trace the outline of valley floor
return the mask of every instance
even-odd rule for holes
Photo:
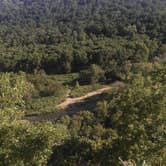
[[[71,91],[69,90],[66,96],[66,97],[65,101],[58,105],[57,106],[58,111],[50,113],[47,113],[39,115],[26,116],[25,119],[36,122],[34,121],[53,121],[57,119],[62,116],[67,115],[73,114],[77,112],[86,108],[86,100],[87,100],[91,98],[101,94],[105,92],[110,90],[111,88],[110,86],[106,86],[102,88],[92,92],[87,93],[87,94],[80,97],[76,97],[74,98],[70,96]],[[79,104],[79,108],[78,106],[77,104]],[[81,110],[80,108],[81,105]],[[81,104],[82,103],[84,104]]]

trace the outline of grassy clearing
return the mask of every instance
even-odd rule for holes
[[[70,85],[77,79],[78,79],[79,74],[77,73],[73,73],[69,74],[64,74],[50,75],[47,77],[53,80],[57,81],[62,84],[65,85]]]
[[[26,115],[36,115],[46,113],[53,112],[57,111],[57,110],[56,106],[61,103],[61,102],[65,100],[68,89],[65,87],[64,86],[63,90],[62,90],[56,94],[52,96],[42,97],[40,96],[32,98],[26,102]]]
[[[29,115],[40,114],[57,111],[56,106],[65,100],[68,89],[74,81],[74,80],[78,78],[78,74],[76,73],[72,74],[60,75],[47,75],[42,73],[38,73],[34,75],[28,75],[28,80],[34,85],[35,89],[35,91],[31,98],[28,98],[26,101],[26,114]]]
[[[44,113],[53,112],[57,111],[57,110],[56,106],[62,102],[64,99],[65,101],[65,95],[61,95],[63,96],[54,97],[56,96],[46,97],[45,97],[33,99],[29,102],[27,103],[26,108],[26,115],[42,114]]]
[[[104,87],[104,85],[99,84],[85,85],[81,85],[77,84],[76,80],[78,79],[78,73],[72,73],[74,74],[56,75],[37,75],[32,77],[30,77],[34,79],[30,80],[35,86],[35,96],[26,101],[26,114],[29,115],[36,115],[58,111],[56,107],[57,107],[57,105],[64,101],[66,99],[66,95],[69,88],[72,89],[71,93],[71,97],[78,97],[83,96],[90,92],[100,89]]]

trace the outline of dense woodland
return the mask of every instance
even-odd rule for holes
[[[166,124],[166,86],[166,0],[160,0],[0,0],[0,122],[0,166],[120,166],[119,158],[125,161],[131,160],[138,166],[166,166],[166,132],[165,128]],[[52,112],[58,112],[56,106],[66,99],[66,94],[70,91],[72,97],[78,97],[101,88],[106,85],[111,86],[111,90],[87,100],[84,107],[76,107],[78,112],[71,116],[67,114],[53,121],[32,122],[25,118],[28,117],[42,115]]]

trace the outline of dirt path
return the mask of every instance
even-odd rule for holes
[[[109,86],[107,86],[103,88],[92,92],[90,92],[83,96],[75,98],[71,98],[70,96],[71,90],[69,90],[66,96],[66,100],[60,104],[58,106],[57,104],[57,109],[62,111],[60,111],[51,113],[48,113],[40,115],[28,116],[24,118],[27,120],[36,122],[39,121],[53,121],[57,119],[61,116],[63,116],[67,114],[70,115],[68,114],[73,114],[77,112],[78,110],[77,111],[73,110],[72,110],[69,112],[64,110],[67,108],[70,106],[71,106],[78,103],[84,102],[84,100],[89,98],[95,96],[99,95],[111,89],[111,87]]]
[[[73,104],[80,102],[86,99],[87,98],[100,94],[104,92],[105,91],[107,91],[111,89],[111,87],[107,87],[109,86],[105,87],[101,89],[91,92],[90,92],[83,96],[75,98],[67,97],[65,101],[58,105],[57,108],[61,108],[64,109],[70,105]]]

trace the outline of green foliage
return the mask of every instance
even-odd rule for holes
[[[75,80],[78,80],[78,75],[80,74],[76,73],[72,73],[68,74],[61,74],[51,75],[47,75],[49,78],[58,82],[63,85],[68,85],[66,86],[70,85],[73,85],[73,82],[75,82]]]
[[[16,75],[18,74],[1,73],[0,76],[0,108],[9,107],[13,107],[20,106],[25,103],[24,98],[25,97],[30,96],[34,89],[33,85],[29,83],[26,79],[26,76],[23,74]]]
[[[165,99],[164,92],[165,92],[163,84],[160,84],[160,79],[156,82],[154,78],[149,76],[144,78],[141,74],[135,74],[130,76],[130,79],[126,80],[127,83],[122,86],[117,87],[105,97],[105,100],[98,103],[96,109],[93,113],[88,111],[79,113],[71,118],[70,123],[67,121],[72,137],[72,139],[60,146],[55,147],[55,151],[50,160],[50,166],[60,162],[63,165],[69,164],[70,165],[74,164],[75,165],[82,163],[82,165],[118,165],[118,158],[120,157],[125,160],[131,159],[135,160],[138,165],[141,165],[145,160],[147,164],[155,166],[159,165],[160,163],[164,165],[165,161],[165,133],[164,129],[165,123]],[[72,149],[69,151],[66,149]]]
[[[165,32],[166,27],[165,22],[165,1],[159,0],[155,2],[148,0],[145,2],[138,0],[132,1],[126,0],[124,4],[122,0],[113,1],[113,0],[98,1],[94,0],[88,1],[77,0],[71,1],[67,0],[63,1],[37,0],[39,1],[28,0],[6,1],[2,0],[0,4],[0,59],[0,71],[19,71],[32,72],[36,69],[42,69],[49,73],[66,73],[77,72],[92,64],[97,64],[105,71],[110,78],[121,78],[125,74],[132,70],[132,64],[138,62],[146,61],[152,59],[160,54],[164,55],[165,41],[166,43]]]
[[[79,80],[84,83],[90,83],[92,84],[100,82],[98,81],[103,81],[104,79],[104,71],[98,66],[94,64],[92,64],[88,69],[81,72],[80,73]]]
[[[36,115],[48,113],[54,112],[58,111],[57,106],[59,104],[64,101],[64,100],[66,96],[66,94],[62,94],[60,95],[56,97],[57,96],[45,97],[37,98],[33,98],[30,100],[26,101],[25,107],[26,109],[26,115]]]
[[[0,110],[0,117],[1,121],[0,128],[0,165],[15,165],[19,166],[40,165],[38,166],[45,164],[47,160],[51,153],[51,149],[53,145],[58,144],[60,144],[63,139],[67,137],[67,130],[64,126],[60,125],[53,126],[51,123],[40,124],[36,124],[34,125],[26,121],[22,120],[22,114],[19,110],[15,110],[11,108],[12,109],[8,109]]]
[[[111,115],[108,121],[109,123],[108,125],[115,129],[117,131],[119,138],[117,144],[113,145],[114,156],[123,156],[126,158],[131,158],[137,160],[137,161],[145,159],[146,157],[150,160],[153,155],[158,155],[163,158],[164,152],[163,146],[164,140],[164,136],[162,132],[164,123],[164,102],[165,104],[164,95],[161,87],[156,88],[158,89],[154,89],[155,85],[153,85],[150,81],[143,78],[144,77],[137,76],[136,78],[132,79],[130,87],[126,87],[124,91],[118,94],[114,94],[113,100],[111,101],[110,106]],[[122,148],[118,148],[119,145]]]
[[[16,74],[10,73],[1,73],[0,78],[0,118],[1,122],[0,127],[0,165],[15,165],[20,166],[39,165],[39,166],[44,164],[47,162],[48,158],[51,154],[51,150],[52,146],[56,144],[60,144],[62,140],[68,136],[67,129],[64,125],[58,125],[58,124],[54,126],[50,123],[38,124],[36,123],[35,125],[23,119],[24,119],[24,112],[20,109],[22,109],[25,103],[25,99],[30,95],[34,89],[34,86],[28,82],[24,73]]]
[[[59,81],[60,78],[56,78],[56,76],[50,76],[46,75],[43,71],[35,71],[35,73],[33,74],[28,74],[26,75],[28,80],[34,87],[34,91],[31,97],[27,98],[25,98],[25,105],[26,113],[27,115],[38,114],[46,113],[51,112],[56,112],[57,110],[56,106],[66,98],[67,91],[67,87],[61,84],[63,83],[61,80]]]
[[[62,85],[57,81],[49,78],[46,74],[41,71],[40,72],[36,72],[36,73],[32,75],[28,75],[28,79],[34,86],[36,90],[36,95],[41,97],[58,96],[63,95],[65,91],[65,87]]]
[[[102,165],[119,165],[118,157],[125,161],[132,159],[139,165],[149,165],[154,166],[165,165],[165,107],[166,103],[165,99],[166,87],[165,89],[166,43],[166,1],[162,0],[73,0],[0,0],[0,72],[12,72],[10,73],[0,73],[0,165],[25,166],[60,165],[64,166],[83,165],[91,166]],[[90,109],[72,116],[64,116],[54,124],[45,122],[41,123],[32,123],[24,120],[24,114],[37,114],[56,111],[56,106],[66,98],[67,88],[73,89],[71,95],[76,98],[103,86],[96,83],[105,82],[122,81],[119,83],[115,83],[111,92],[97,96],[84,104],[84,108]],[[71,114],[78,108],[72,107],[70,112],[61,112]],[[67,135],[69,130],[71,137]],[[81,85],[82,83],[91,85]],[[18,72],[23,70],[25,73]]]

